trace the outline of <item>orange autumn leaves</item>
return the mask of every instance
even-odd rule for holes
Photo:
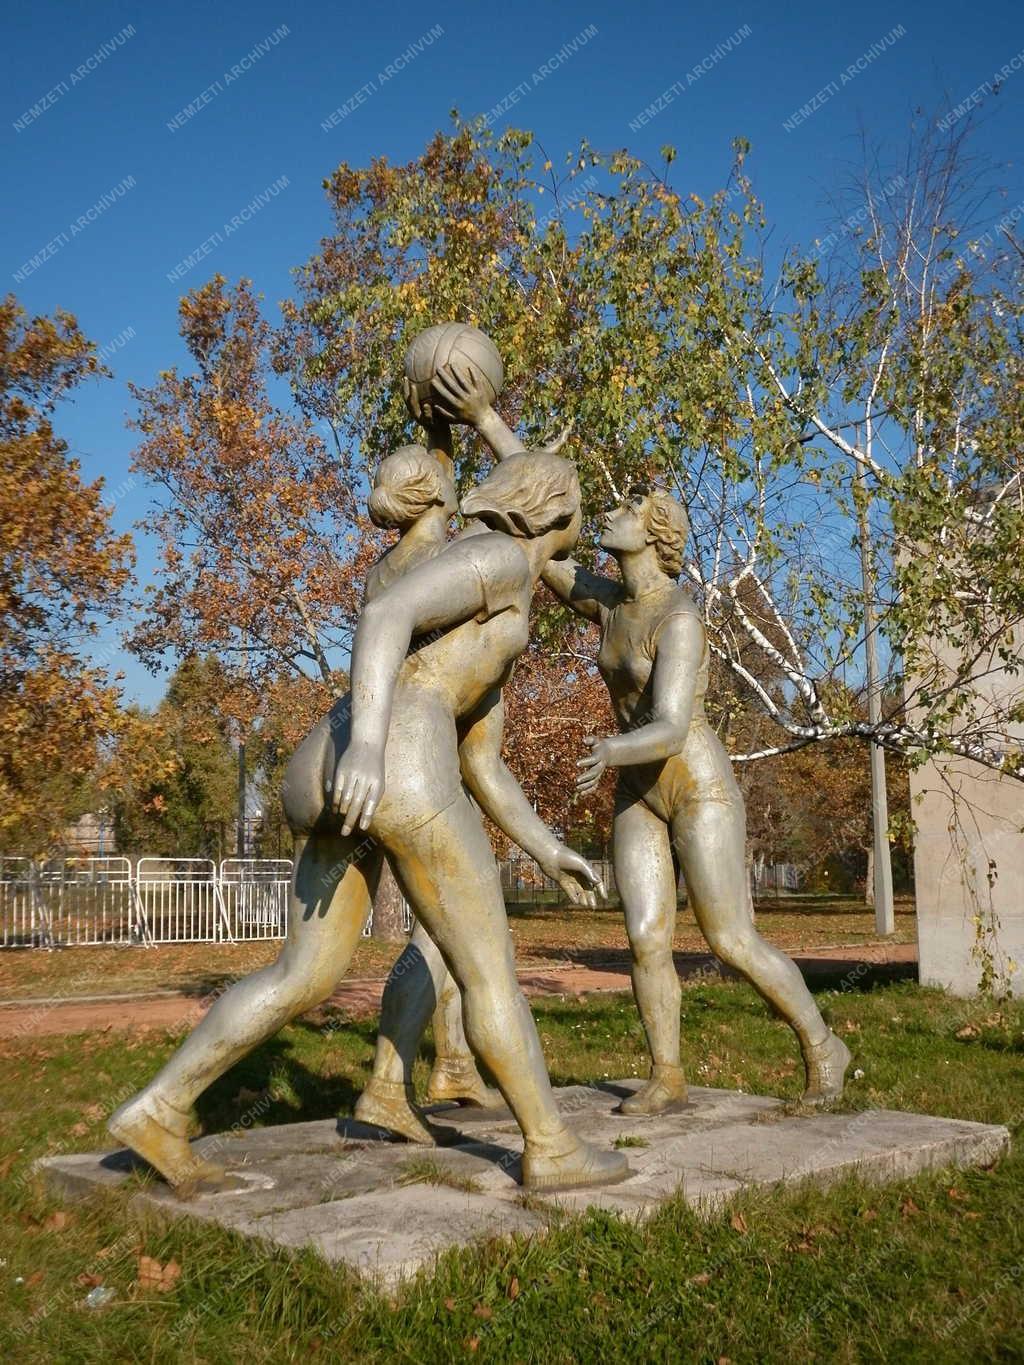
[[[103,622],[119,616],[132,570],[131,539],[114,533],[101,479],[88,483],[50,422],[57,403],[86,378],[106,373],[71,314],[30,318],[11,295],[0,302],[0,723],[0,844],[34,852],[48,848],[75,807],[82,806],[103,745],[122,725],[118,690],[101,663],[86,662]]]

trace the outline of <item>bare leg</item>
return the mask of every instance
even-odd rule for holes
[[[632,957],[632,976],[635,997],[652,1059],[651,1075],[646,1085],[619,1105],[620,1113],[652,1115],[686,1099],[686,1084],[680,1064],[680,986],[673,959],[672,947],[676,913],[676,876],[667,824],[638,801],[616,809],[613,840],[615,874],[623,904]]]
[[[499,1107],[503,1103],[500,1092],[484,1083],[469,1047],[464,1028],[462,997],[454,980],[446,968],[437,1005],[432,1017],[435,1052],[435,1061],[427,1086],[427,1100],[434,1103],[453,1101],[466,1105],[485,1108]]]
[[[414,1142],[433,1143],[434,1137],[419,1115],[414,1105],[412,1080],[415,1058],[448,972],[441,954],[421,924],[417,921],[411,938],[392,969],[385,986],[372,1076],[356,1104],[355,1117],[362,1122],[388,1128]]]
[[[418,917],[440,949],[463,993],[466,1032],[471,1046],[491,1071],[524,1133],[523,1183],[541,1188],[602,1183],[621,1179],[629,1170],[620,1153],[602,1152],[575,1138],[558,1112],[534,1021],[515,976],[514,959],[497,868],[479,817],[466,797],[462,796],[424,825],[388,840],[402,883]]]
[[[108,1125],[112,1134],[145,1157],[172,1185],[183,1186],[217,1174],[194,1157],[187,1141],[189,1114],[195,1099],[235,1063],[293,1018],[327,998],[348,965],[372,902],[372,893],[380,867],[380,853],[364,849],[361,861],[351,862],[358,840],[318,834],[296,839],[295,867],[289,897],[289,934],[276,962],[238,982],[217,999],[203,1019],[157,1075],[142,1091],[114,1112]]]
[[[842,1093],[843,1075],[851,1057],[843,1042],[830,1032],[794,961],[761,937],[754,926],[745,861],[745,816],[741,803],[710,800],[691,803],[673,819],[674,845],[684,873],[690,899],[699,926],[713,952],[728,965],[740,972],[792,1027],[800,1043],[807,1072],[806,1101],[815,1103]]]
[[[487,1107],[501,1105],[501,1095],[484,1084],[463,1031],[461,997],[437,947],[418,921],[410,939],[389,975],[383,995],[373,1074],[356,1105],[355,1116],[362,1122],[391,1129],[411,1141],[431,1144],[435,1138],[414,1105],[413,1064],[433,1011],[436,1059],[426,1094],[430,1101],[458,1100]]]

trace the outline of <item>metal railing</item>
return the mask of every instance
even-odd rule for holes
[[[79,857],[41,865],[26,857],[4,856],[0,858],[0,948],[277,940],[286,936],[292,862],[287,859],[228,858],[217,864],[211,859],[142,857],[133,865],[127,856]],[[501,885],[509,907],[564,904],[564,893],[526,856],[499,860]],[[752,890],[793,890],[797,884],[797,869],[787,864],[752,869]],[[619,899],[610,860],[595,860],[593,865],[603,878],[608,905]],[[404,905],[403,928],[410,933],[414,919],[409,907]],[[372,914],[362,933],[371,934]]]
[[[0,947],[36,947],[236,941],[284,938],[287,928],[287,899],[292,867],[288,859],[224,859],[219,865],[208,859],[142,857],[134,864],[126,857],[79,857],[40,865],[25,857],[0,857]]]
[[[221,861],[219,880],[224,911],[233,929],[235,938],[254,939],[276,939],[285,937],[287,925],[287,896],[293,865],[289,859],[242,859],[234,858]]]

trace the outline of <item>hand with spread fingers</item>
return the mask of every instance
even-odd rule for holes
[[[334,812],[343,816],[342,835],[349,835],[356,826],[361,830],[367,830],[384,788],[384,766],[383,755],[370,745],[356,741],[350,744],[336,765],[331,798],[331,807]]]
[[[414,419],[426,431],[428,446],[432,449],[439,449],[451,460],[451,429],[449,419],[435,403],[421,401],[416,389],[407,377],[403,377],[403,394],[408,411]]]
[[[541,870],[559,885],[575,906],[595,908],[598,894],[603,898],[605,894],[604,887],[598,874],[581,855],[564,845],[559,845],[552,858],[540,861]]]
[[[433,380],[432,387],[439,401],[435,408],[442,416],[478,427],[482,424],[491,409],[492,402],[489,386],[472,364],[466,361],[459,365],[452,361],[439,368]]]
[[[590,749],[590,753],[576,763],[576,767],[581,770],[576,780],[576,790],[579,795],[588,795],[595,791],[604,772],[611,762],[610,744],[608,739],[603,739],[588,735],[584,740],[584,744]]]

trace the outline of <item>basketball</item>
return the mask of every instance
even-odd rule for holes
[[[405,361],[405,373],[411,388],[422,406],[432,404],[436,397],[432,389],[432,381],[438,370],[451,361],[470,363],[490,389],[489,400],[493,404],[503,388],[504,376],[502,361],[494,344],[484,332],[469,324],[451,322],[433,326],[418,335],[407,350]]]

